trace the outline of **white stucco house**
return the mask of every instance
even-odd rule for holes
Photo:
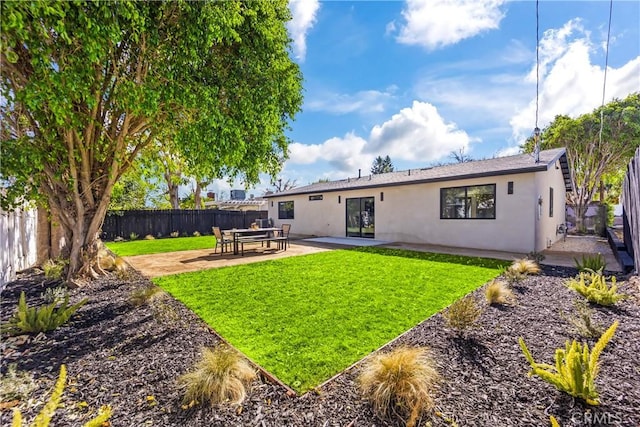
[[[408,170],[319,183],[267,195],[269,216],[277,226],[284,223],[292,224],[291,234],[301,236],[362,237],[394,242],[423,243],[460,247],[525,253],[543,250],[562,237],[557,228],[565,223],[565,195],[572,188],[565,150],[561,148],[541,151],[537,162],[531,154],[524,154],[428,168]]]

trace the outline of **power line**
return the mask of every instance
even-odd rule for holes
[[[602,96],[602,101],[600,115],[600,121],[599,140],[600,146],[602,143],[602,137],[604,118],[604,109],[605,99],[606,85],[608,62],[609,47],[612,16],[612,12],[613,0],[610,0],[610,2],[608,28],[606,47],[605,54],[605,61],[604,74]]]
[[[535,162],[538,163],[539,161],[540,147],[540,130],[538,126],[539,112],[539,45],[539,2],[540,1],[536,0],[536,104],[535,117],[534,140],[534,154]]]

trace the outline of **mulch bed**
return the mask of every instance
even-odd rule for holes
[[[244,404],[238,407],[182,407],[182,393],[176,383],[177,377],[187,371],[198,357],[202,347],[219,345],[220,339],[196,316],[173,298],[152,306],[133,307],[127,300],[131,292],[148,284],[148,280],[134,273],[126,281],[113,275],[102,278],[80,289],[71,291],[72,303],[86,297],[90,299],[69,322],[57,330],[33,337],[2,338],[2,373],[10,363],[17,363],[18,369],[31,372],[38,383],[29,400],[19,403],[26,420],[32,420],[50,394],[61,364],[67,364],[68,384],[52,426],[80,426],[106,404],[113,406],[112,426],[401,426],[403,422],[378,420],[358,392],[356,382],[358,366],[353,367],[312,392],[299,397],[289,396],[285,388],[261,378],[254,383]],[[446,328],[441,314],[431,317],[382,350],[401,345],[429,346],[443,379],[436,396],[436,412],[424,416],[419,425],[450,426],[549,426],[549,415],[554,415],[562,426],[609,425],[637,427],[640,423],[640,315],[637,284],[621,282],[621,291],[636,295],[612,308],[593,307],[595,319],[608,326],[616,319],[620,320],[620,327],[600,358],[601,370],[597,383],[603,403],[597,407],[590,407],[560,392],[537,377],[527,378],[528,367],[516,340],[522,335],[537,361],[552,362],[554,351],[568,339],[579,338],[560,314],[573,311],[573,302],[580,297],[563,286],[563,280],[576,274],[574,269],[545,267],[542,275],[529,277],[515,287],[517,305],[485,308],[477,327],[461,338]],[[44,288],[54,286],[35,270],[7,285],[2,294],[0,317],[4,322],[12,314],[21,291],[26,291],[28,303],[39,303]],[[0,425],[10,425],[11,410],[5,408],[0,415]],[[481,289],[475,292],[479,301],[484,301]]]

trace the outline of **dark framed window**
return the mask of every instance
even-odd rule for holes
[[[440,191],[440,219],[496,219],[495,205],[496,199],[496,184],[442,188]]]
[[[284,201],[278,203],[278,219],[294,219],[294,201]]]
[[[549,217],[553,217],[554,201],[554,190],[551,186],[549,190]]]
[[[513,181],[509,181],[508,184],[508,194],[513,194],[514,190],[513,185],[514,187],[514,185]]]
[[[323,195],[310,195],[309,197],[309,201],[316,201],[323,200]]]

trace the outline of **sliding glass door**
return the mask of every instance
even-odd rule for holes
[[[346,199],[346,237],[358,237],[375,238],[375,222],[374,197],[367,197],[365,198],[350,198]]]

